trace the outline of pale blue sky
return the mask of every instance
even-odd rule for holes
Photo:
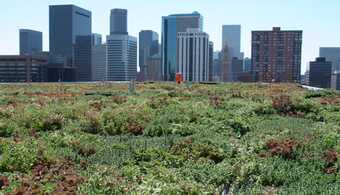
[[[340,47],[340,0],[237,0],[213,0],[209,1],[198,0],[194,1],[180,0],[122,0],[118,1],[90,0],[29,0],[0,0],[0,55],[15,55],[19,54],[19,29],[31,29],[43,32],[43,51],[49,51],[49,5],[73,4],[88,10],[92,12],[92,32],[102,34],[104,41],[109,33],[109,20],[110,10],[114,8],[123,8],[128,10],[128,31],[130,35],[138,37],[139,30],[155,30],[161,37],[161,17],[171,14],[186,13],[191,13],[196,10],[204,16],[204,31],[210,35],[210,40],[214,42],[214,50],[221,50],[222,28],[223,24],[241,24],[241,51],[245,52],[245,57],[250,57],[251,51],[251,30],[270,30],[274,27],[281,27],[282,30],[303,30],[302,61],[301,73],[305,73],[306,63],[313,60],[318,57],[319,47]]]

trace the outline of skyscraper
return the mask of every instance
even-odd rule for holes
[[[239,59],[243,59],[243,56],[239,56],[242,55],[240,51],[241,35],[241,25],[223,25],[222,28],[222,49],[223,49],[225,45],[225,41],[228,41],[229,52],[230,58],[231,59],[234,57],[239,57]]]
[[[114,34],[119,35],[126,35],[128,34],[127,29],[127,10],[125,9],[113,9],[111,10],[110,21],[110,35]]]
[[[330,61],[326,61],[326,58],[322,57],[320,58],[315,58],[317,59],[313,62],[310,62],[309,71],[309,85],[311,86],[323,88],[331,88],[331,76],[332,64]]]
[[[160,54],[156,54],[148,58],[148,72],[147,77],[149,81],[160,81],[162,80],[161,69],[161,56]]]
[[[127,23],[126,19],[127,17],[126,15],[127,11],[122,9],[112,9],[111,11],[110,22],[111,34],[107,36],[107,45],[106,49],[107,53],[106,60],[106,66],[107,68],[106,73],[106,77],[107,81],[129,81],[132,79],[136,79],[137,73],[137,38],[132,36],[128,35],[126,29]],[[125,22],[125,25],[120,22]]]
[[[244,60],[244,72],[250,72],[251,70],[251,58],[250,60],[247,56]]]
[[[101,34],[93,33],[92,34],[92,45],[98,45],[102,44],[102,35]]]
[[[178,60],[177,58],[178,54],[178,50],[177,33],[182,32],[186,32],[187,28],[197,28],[201,31],[203,31],[203,16],[197,12],[193,12],[192,14],[176,14],[162,17],[162,46],[161,52],[162,58],[162,70],[163,80],[171,80],[171,81],[175,80],[175,76],[179,67],[178,66]]]
[[[251,64],[252,82],[269,82],[274,79],[278,82],[283,82],[300,83],[301,58],[302,30],[297,30],[281,31],[280,27],[274,27],[272,31],[252,31],[252,43]]]
[[[31,52],[42,52],[42,32],[26,29],[21,29],[19,30],[20,46],[20,55],[31,54],[33,53]]]
[[[158,42],[159,38],[158,34],[156,32],[149,30],[143,30],[139,32],[139,62],[140,72],[142,72],[146,75],[147,75],[148,59],[150,57],[154,55],[154,54],[158,54],[159,44]]]
[[[221,54],[218,54],[222,51],[214,51],[213,54],[213,60],[218,60],[219,59],[219,55]]]
[[[325,57],[326,59],[326,61],[331,61],[332,63],[332,74],[336,72],[334,71],[340,71],[340,47],[320,47],[319,52],[319,57]]]
[[[230,67],[231,72],[230,77],[231,75],[231,82],[237,82],[239,81],[238,76],[242,74],[243,72],[243,60],[241,59],[236,58],[238,57],[233,57],[233,59],[231,59]]]
[[[196,28],[187,28],[186,32],[178,32],[178,61],[179,67],[177,72],[182,74],[183,81],[209,81],[209,36],[207,33],[203,32]]]
[[[93,45],[92,48],[92,81],[106,81],[106,44],[101,44],[97,45]]]
[[[222,62],[222,55],[221,51],[215,51],[213,55],[214,61],[213,59],[213,64],[211,72],[212,72],[212,76],[213,78],[216,77],[221,78]]]
[[[231,63],[229,51],[228,41],[225,41],[225,45],[223,49],[222,65],[221,76],[221,81],[224,82],[230,82],[231,74],[231,70],[230,63]]]
[[[82,8],[78,7],[74,5],[51,5],[49,8],[49,31],[50,35],[49,39],[50,47],[50,51],[55,55],[62,56],[62,61],[59,63],[63,63],[70,67],[77,67],[77,81],[91,81],[91,45],[92,25],[92,21],[91,12]]]
[[[213,64],[214,58],[213,60],[214,56],[213,58],[214,52],[214,45],[212,41],[209,41],[209,69],[208,67],[209,72],[208,81],[213,81]]]

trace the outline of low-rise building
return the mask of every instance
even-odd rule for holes
[[[27,55],[2,55],[0,58],[0,82],[47,82],[47,70],[48,58],[39,56]]]

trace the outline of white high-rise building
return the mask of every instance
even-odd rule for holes
[[[113,34],[107,36],[106,51],[106,81],[129,81],[132,79],[136,79],[137,73],[137,38],[132,36],[126,35],[117,35]]]
[[[112,9],[110,17],[110,35],[107,36],[106,51],[106,81],[129,81],[137,78],[137,38],[132,36],[128,35],[127,28],[127,10],[123,9]]]
[[[178,41],[178,62],[179,68],[177,72],[182,73],[182,77],[183,81],[209,81],[209,35],[196,28],[189,28],[184,32],[179,32],[177,37]]]

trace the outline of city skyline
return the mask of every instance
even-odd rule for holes
[[[340,27],[337,23],[337,18],[340,18],[340,14],[336,9],[340,6],[340,2],[334,0],[322,1],[306,1],[302,0],[297,2],[290,0],[282,2],[274,2],[267,0],[261,0],[260,2],[244,1],[233,2],[216,0],[212,5],[202,1],[193,4],[175,0],[170,2],[146,1],[150,3],[136,1],[122,2],[116,2],[114,5],[108,2],[94,2],[76,0],[72,1],[59,1],[53,0],[48,2],[39,0],[33,2],[19,1],[4,1],[0,2],[0,26],[6,26],[6,30],[0,32],[0,36],[5,38],[0,39],[0,55],[15,55],[19,54],[19,29],[29,29],[43,32],[43,51],[49,51],[48,8],[49,5],[57,5],[72,4],[88,10],[92,12],[92,32],[101,34],[104,37],[109,34],[109,20],[110,10],[114,8],[120,8],[127,9],[129,13],[128,31],[130,35],[138,37],[138,33],[142,30],[152,30],[161,35],[161,24],[162,16],[185,13],[199,12],[204,18],[204,24],[203,31],[208,33],[212,42],[214,42],[215,50],[221,50],[222,40],[222,25],[238,24],[241,25],[241,52],[245,53],[244,57],[250,57],[251,47],[251,30],[270,30],[274,27],[279,27],[286,30],[303,30],[301,73],[305,72],[307,62],[312,61],[319,56],[319,47],[340,47],[340,37],[338,34]],[[16,7],[16,12],[11,11],[8,7]],[[279,10],[283,13],[278,14]]]

